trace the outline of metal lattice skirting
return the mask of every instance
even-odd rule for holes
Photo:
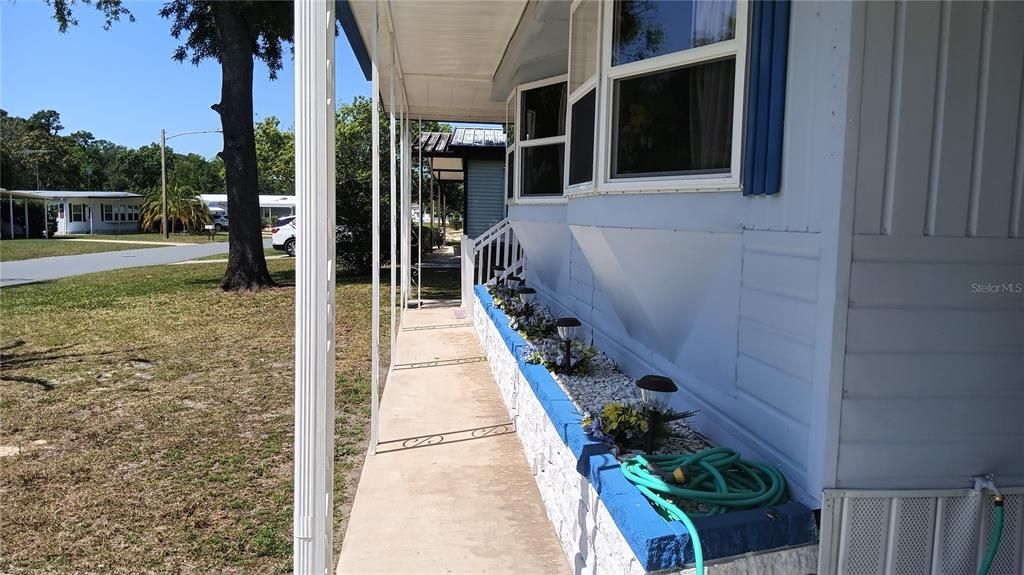
[[[992,498],[987,494],[980,497],[968,490],[878,491],[826,490],[824,494],[821,523],[822,527],[819,555],[819,572],[824,574],[861,575],[915,575],[920,574],[975,575],[990,540],[993,515]],[[1024,488],[1005,488],[1005,523],[1000,546],[989,575],[1018,575],[1024,573]]]

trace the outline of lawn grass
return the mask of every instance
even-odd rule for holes
[[[20,453],[0,458],[0,573],[284,573],[290,571],[292,506],[294,259],[268,261],[273,276],[283,287],[254,294],[223,294],[217,287],[223,268],[199,265],[138,268],[75,277],[42,284],[3,288],[0,303],[0,446],[21,448]],[[337,344],[335,542],[339,544],[365,450],[369,405],[371,287],[365,278],[339,278],[337,286]],[[430,271],[424,295],[451,293],[452,277]],[[388,315],[384,309],[381,341],[387,346]]]
[[[5,262],[66,255],[73,255],[145,248],[147,246],[136,244],[121,244],[68,241],[58,238],[51,239],[7,239],[0,241],[0,262]]]
[[[215,234],[213,240],[205,233],[198,234],[184,233],[171,233],[168,239],[164,239],[163,235],[159,233],[148,233],[104,234],[76,235],[71,237],[82,239],[120,240],[127,241],[140,241],[168,243],[206,243],[212,241],[217,241],[226,242],[229,235],[225,232]]]

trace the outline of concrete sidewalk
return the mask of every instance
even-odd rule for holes
[[[550,524],[520,444],[468,319],[455,315],[456,306],[427,305],[422,309],[409,311],[398,339],[395,369],[383,392],[380,415],[380,442],[377,454],[366,457],[337,568],[337,574],[484,573],[561,574],[571,570]]]
[[[141,249],[94,253],[23,260],[0,263],[0,287],[5,287],[51,280],[78,275],[134,267],[166,264],[228,252],[228,242],[211,242],[167,247],[153,247]],[[271,246],[271,241],[267,239],[263,241],[265,248]]]

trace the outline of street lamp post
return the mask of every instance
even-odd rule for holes
[[[166,175],[166,158],[165,154],[166,140],[185,135],[215,133],[219,133],[223,130],[216,129],[181,132],[167,136],[165,130],[161,128],[161,174],[162,196],[162,226],[161,231],[165,239],[169,239]]]

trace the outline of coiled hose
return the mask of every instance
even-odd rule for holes
[[[785,479],[779,471],[768,465],[744,460],[733,449],[718,447],[704,450],[694,454],[638,455],[620,463],[623,473],[667,517],[684,523],[690,533],[694,549],[696,574],[704,574],[702,548],[698,533],[690,518],[673,500],[686,500],[699,504],[707,510],[694,514],[701,516],[772,506],[785,501],[787,497]]]
[[[1002,496],[994,497],[994,512],[992,532],[989,544],[985,555],[979,570],[979,575],[988,575],[991,566],[998,549],[1000,542],[1004,524],[1004,501]]]

